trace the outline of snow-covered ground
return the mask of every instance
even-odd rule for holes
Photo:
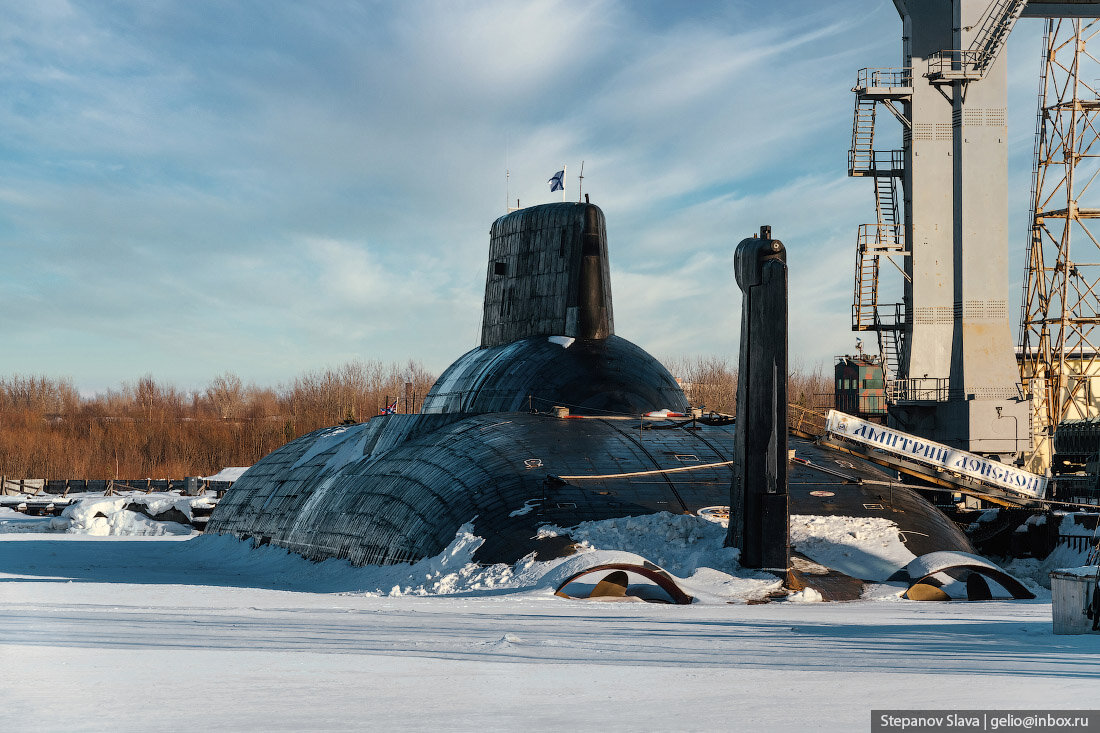
[[[570,532],[592,552],[623,551],[643,555],[669,569],[700,602],[689,606],[572,601],[552,595],[563,566],[532,561],[482,568],[467,562],[479,540],[463,530],[444,554],[409,567],[353,568],[340,560],[313,564],[276,548],[253,548],[230,538],[198,535],[94,536],[0,509],[0,700],[2,730],[179,730],[200,728],[264,730],[490,729],[671,730],[867,730],[872,708],[1090,708],[1100,683],[1100,636],[1053,636],[1049,593],[1029,602],[925,603],[899,600],[897,586],[875,585],[863,602],[745,604],[775,586],[773,578],[739,569],[734,552],[721,548],[722,529],[695,518],[670,515],[583,525]],[[847,559],[864,568],[905,559],[895,533],[849,521],[819,527],[809,518],[792,518],[792,534],[811,556]],[[108,524],[125,533],[128,521],[111,517]]]

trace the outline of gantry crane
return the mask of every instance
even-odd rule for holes
[[[1100,112],[1100,64],[1087,47],[1100,31],[1098,19],[1051,19],[1045,28],[1042,71],[1036,128],[1030,236],[1021,311],[1020,352],[1023,377],[1035,401],[1036,448],[1033,462],[1038,466],[1048,465],[1056,452],[1094,452],[1100,445],[1100,355],[1100,243],[1093,231],[1093,220],[1100,218],[1100,196],[1093,185],[1100,168],[1100,130],[1096,129]],[[1066,427],[1083,449],[1070,446],[1055,447],[1055,434]]]
[[[888,421],[894,427],[973,452],[1021,462],[1032,452],[1032,399],[1016,358],[1008,307],[1007,152],[1005,43],[1018,19],[1100,16],[1100,2],[1053,2],[1017,0],[893,0],[903,21],[903,62],[897,69],[861,69],[857,78],[849,174],[874,180],[876,222],[859,227],[852,329],[876,333],[887,370]],[[901,123],[901,147],[878,149],[875,124],[886,112]],[[901,303],[882,303],[880,281],[892,262],[901,274]]]

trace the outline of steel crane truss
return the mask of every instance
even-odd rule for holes
[[[1100,110],[1100,62],[1088,47],[1100,32],[1100,19],[1051,19],[1047,25],[1037,123],[1032,194],[1032,222],[1023,297],[1020,352],[1022,377],[1034,397],[1034,424],[1044,428],[1036,431],[1037,446],[1033,462],[1037,467],[1051,460],[1053,430],[1064,420],[1098,415],[1100,376],[1100,246],[1092,220],[1100,218],[1100,209],[1089,203],[1100,203],[1100,130],[1096,121]]]

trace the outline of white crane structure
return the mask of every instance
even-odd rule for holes
[[[1005,43],[1020,18],[1092,17],[1100,14],[1100,2],[1045,2],[1039,0],[893,0],[903,22],[902,66],[888,69],[863,69],[858,73],[849,175],[873,179],[877,221],[859,227],[852,329],[877,333],[887,375],[888,423],[893,427],[968,451],[1022,462],[1033,452],[1033,400],[1018,364],[1008,306],[1008,213]],[[901,148],[880,149],[876,147],[875,122],[883,109],[899,120],[902,128]],[[880,303],[880,274],[889,262],[901,272],[900,303]]]

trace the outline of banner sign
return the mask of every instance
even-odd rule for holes
[[[826,428],[829,433],[850,440],[873,446],[880,449],[924,464],[941,468],[1004,489],[1035,498],[1043,498],[1047,487],[1048,479],[1000,462],[859,419],[835,410],[829,410]]]

